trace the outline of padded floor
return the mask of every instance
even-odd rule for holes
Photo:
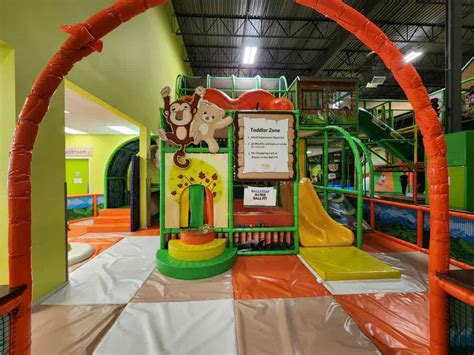
[[[33,308],[32,319],[32,354],[45,355],[84,355],[91,354],[121,313],[125,306],[123,305],[104,305],[86,306],[70,305],[68,306],[37,306]]]
[[[361,331],[355,322],[350,319],[345,311],[331,296],[314,298],[295,298],[237,301],[235,307],[237,326],[237,336],[240,354],[283,354],[287,355],[296,354],[377,354],[377,349],[372,343]]]
[[[401,277],[400,271],[378,260],[369,254],[351,246],[352,247],[331,247],[309,248],[300,248],[300,252],[305,261],[320,275],[323,280],[331,281],[338,280],[355,280],[378,279],[396,279]]]
[[[33,312],[33,354],[234,354],[371,354],[378,350],[382,354],[428,354],[428,338],[427,255],[416,252],[402,252],[397,248],[391,249],[389,244],[372,244],[373,256],[402,272],[402,279],[327,281],[318,282],[319,275],[298,256],[256,256],[238,257],[234,268],[213,278],[189,281],[172,279],[155,270],[154,254],[159,245],[159,237],[145,238],[127,233],[111,233],[100,235],[84,235],[83,239],[94,237],[108,239],[122,237],[121,241],[107,249],[89,260],[70,275],[71,284],[53,297],[55,305],[36,306]]]
[[[364,333],[371,338],[383,354],[429,354],[429,301],[427,292],[419,293],[401,293],[354,295],[336,296],[336,299],[359,325]]]
[[[129,302],[155,268],[155,254],[159,246],[160,238],[152,237],[136,237],[134,238],[125,238],[70,274],[69,279],[69,284],[44,301],[43,304],[73,304],[77,305],[106,304],[124,304]]]
[[[186,302],[142,303],[132,303],[128,305],[94,352],[94,354],[114,355],[129,354],[151,355],[166,354],[193,355],[197,354],[214,355],[225,355],[238,354],[235,336],[234,300],[215,300],[213,301]]]
[[[291,255],[286,256],[247,256],[239,257],[233,269],[232,268],[235,299],[281,298],[302,297],[316,297],[329,295],[328,291],[320,284],[316,282],[316,279],[306,267],[299,261],[297,256]]]
[[[168,301],[177,302],[220,299],[233,299],[232,274],[230,269],[228,271],[220,275],[200,280],[181,280],[168,277],[155,270],[131,302],[164,302]]]

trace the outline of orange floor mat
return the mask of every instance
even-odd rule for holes
[[[232,271],[233,275],[234,299],[258,299],[304,297],[314,297],[331,295],[321,284],[318,284],[315,278],[312,274],[295,255],[289,255],[285,256],[246,256],[238,257],[237,261]]]
[[[68,238],[76,238],[81,236],[87,233],[87,229],[89,227],[86,225],[79,225],[69,224],[69,229],[67,235],[68,233]]]
[[[421,293],[397,293],[354,295],[335,296],[338,301],[366,335],[370,338],[383,354],[429,354],[429,323],[428,312],[429,302],[427,292]]]
[[[415,249],[406,246],[396,242],[387,239],[374,233],[365,233],[363,237],[363,246],[362,250],[369,253],[384,252],[408,252],[415,251]]]
[[[153,227],[152,225],[152,227],[134,232],[133,233],[131,236],[159,236],[160,234],[160,229],[157,227]]]
[[[89,259],[94,257],[106,250],[124,238],[120,237],[115,237],[113,238],[69,238],[68,242],[71,243],[71,242],[84,243],[90,244],[94,247],[95,251],[94,252]]]

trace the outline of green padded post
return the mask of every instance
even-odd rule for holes
[[[190,227],[194,228],[201,227],[204,223],[204,211],[205,195],[204,186],[200,185],[191,185],[189,188],[190,210]]]

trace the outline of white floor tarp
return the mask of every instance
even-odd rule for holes
[[[135,237],[133,238],[125,238],[71,273],[69,277],[69,284],[45,300],[42,304],[55,305],[82,305],[105,304],[127,304],[134,296],[156,266],[155,255],[160,243],[160,238],[154,237]]]
[[[126,354],[155,355],[159,354],[200,355],[226,355],[237,354],[237,344],[235,330],[234,300],[213,300],[211,301],[176,302],[148,303],[132,303],[127,306],[113,326],[94,351],[94,355],[122,355]]]

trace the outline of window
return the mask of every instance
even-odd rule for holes
[[[347,111],[349,112],[353,110],[353,93],[349,91],[344,91],[334,90],[336,91],[332,91],[332,95],[331,99],[330,108],[333,110],[342,110]]]
[[[321,91],[311,91],[307,90],[309,91],[303,91],[303,110],[324,110],[323,101],[323,92]]]

